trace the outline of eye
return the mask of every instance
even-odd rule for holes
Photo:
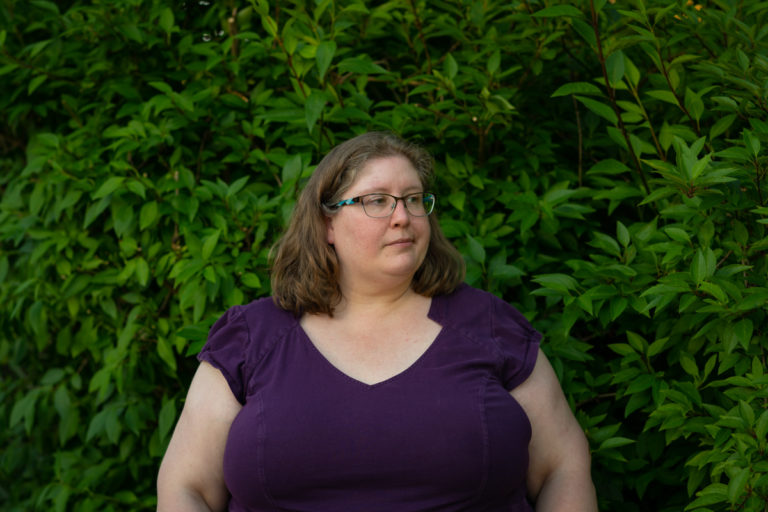
[[[414,194],[408,195],[406,199],[409,205],[419,205],[423,203],[424,199],[424,195],[421,193],[418,193]]]
[[[372,206],[376,207],[385,206],[389,204],[390,198],[385,195],[368,195],[365,199],[366,204]]]

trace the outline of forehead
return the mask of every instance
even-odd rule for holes
[[[357,189],[363,187],[417,187],[421,186],[421,177],[416,169],[408,158],[400,155],[379,157],[368,160],[356,173],[350,187]]]

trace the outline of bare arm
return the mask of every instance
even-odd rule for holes
[[[224,511],[229,499],[223,476],[223,457],[226,441],[231,423],[241,408],[220,371],[204,361],[198,369],[192,381],[183,410],[161,464],[157,482],[158,498],[158,512]]]
[[[532,437],[529,446],[530,463],[527,476],[529,497],[535,501],[536,512],[597,512],[597,502],[590,470],[590,456],[588,442],[580,426],[572,413],[555,374],[544,353],[539,351],[536,364],[530,377],[510,393],[519,402],[529,417],[532,428]]]

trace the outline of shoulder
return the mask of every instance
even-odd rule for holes
[[[284,335],[296,322],[292,314],[277,307],[270,298],[262,298],[245,305],[231,307],[214,323],[209,332],[207,340],[196,358],[201,361],[206,361],[222,372],[239,402],[244,404],[246,388],[253,368],[275,345],[278,339]]]
[[[267,350],[271,340],[278,338],[286,331],[294,327],[296,323],[296,319],[292,313],[285,310],[276,305],[272,297],[262,297],[244,305],[231,307],[216,323],[223,321],[227,323],[240,324],[247,334],[247,343],[259,345],[258,353]]]
[[[292,314],[276,306],[270,297],[266,297],[255,300],[248,304],[231,307],[218,318],[209,331],[207,342],[203,347],[198,358],[207,354],[216,353],[221,357],[234,360],[241,359],[254,361],[260,359],[263,354],[269,350],[275,339],[279,338],[286,331],[295,325],[296,321]]]
[[[491,293],[462,283],[452,294],[436,296],[434,300],[433,314],[437,322],[480,337],[496,338],[511,334],[518,336],[539,338],[539,334],[525,317],[515,308],[507,302]]]
[[[542,336],[518,310],[502,299],[488,292],[463,284],[452,293],[433,298],[432,318],[438,323],[459,333],[494,352],[498,367],[499,376],[506,389],[511,389],[523,382],[533,369]]]

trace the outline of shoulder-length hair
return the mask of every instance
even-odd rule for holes
[[[327,241],[326,217],[334,215],[338,210],[327,206],[341,200],[354,181],[358,173],[369,160],[393,156],[402,156],[408,159],[416,170],[424,190],[428,190],[434,175],[432,158],[425,150],[392,134],[383,132],[370,132],[355,137],[334,147],[319,163],[300,195],[286,231],[271,251],[271,280],[273,299],[278,306],[297,315],[323,313],[331,316],[342,297],[339,281],[339,264],[335,250]],[[414,275],[412,287],[415,292],[428,297],[452,292],[465,278],[465,264],[461,255],[443,234],[434,212],[428,217],[431,231],[430,241],[424,261]]]

